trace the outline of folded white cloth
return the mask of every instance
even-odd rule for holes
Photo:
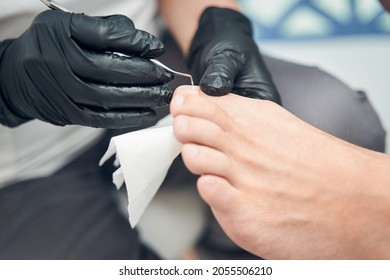
[[[113,137],[105,154],[100,161],[100,166],[116,153],[116,165],[120,167],[113,173],[113,181],[118,190],[125,182],[128,196],[128,211],[130,224],[134,228],[140,219],[144,211],[153,198],[165,178],[169,168],[176,157],[180,154],[182,145],[176,139],[173,133],[172,122],[172,118],[169,116],[162,120],[153,127]]]

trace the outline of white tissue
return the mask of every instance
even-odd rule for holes
[[[112,138],[105,154],[102,158],[99,164],[101,165],[112,156],[116,153],[116,159],[120,166],[113,174],[113,182],[118,189],[125,183],[126,185],[128,197],[128,209],[130,225],[134,228],[140,219],[144,211],[155,195],[165,178],[169,168],[176,157],[180,154],[182,145],[176,139],[173,133],[172,122],[171,118],[164,118],[154,127],[124,134]]]

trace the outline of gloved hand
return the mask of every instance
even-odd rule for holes
[[[188,58],[188,67],[190,68],[195,80],[200,86],[203,91],[210,95],[220,96],[232,92],[246,97],[271,100],[280,104],[280,96],[264,63],[258,48],[252,37],[252,32],[249,20],[239,12],[229,9],[212,7],[206,9],[201,16],[198,29],[192,41]]]
[[[133,22],[127,17],[117,15],[97,18],[57,11],[45,11],[37,16],[26,32],[17,39],[4,41],[0,46],[0,123],[13,127],[34,118],[58,125],[76,124],[95,127],[118,128],[136,126],[153,121],[156,114],[153,108],[166,105],[173,91],[166,86],[173,76],[147,59],[157,57],[164,52],[164,47],[160,40],[146,32],[135,29]],[[114,55],[113,51],[129,55],[129,57]]]

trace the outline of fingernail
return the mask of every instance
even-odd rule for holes
[[[195,158],[197,156],[198,152],[198,147],[194,145],[187,145],[185,149],[186,149],[186,153],[188,157],[193,158]]]
[[[188,94],[198,95],[200,91],[200,88],[197,86],[191,86],[188,90]]]
[[[208,186],[213,187],[217,185],[217,181],[215,177],[213,176],[202,176],[204,177],[203,180],[205,180]]]
[[[184,96],[183,96],[179,94],[179,95],[174,96],[173,101],[174,106],[178,107],[183,105],[184,101]]]
[[[180,117],[175,118],[175,120],[174,124],[177,130],[177,131],[184,132],[186,129],[188,125],[188,120],[184,117],[178,116]]]

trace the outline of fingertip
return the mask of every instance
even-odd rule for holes
[[[236,190],[227,180],[221,177],[212,175],[202,175],[197,182],[197,188],[200,195],[203,200],[211,207],[215,210],[222,211],[226,211],[230,209],[233,201]]]
[[[123,15],[115,15],[103,17],[92,17],[73,13],[70,25],[72,37],[81,45],[95,51],[116,52],[131,56],[135,55],[146,58],[154,58],[163,54],[165,50],[163,44],[160,39],[145,31],[136,29],[132,20]]]
[[[188,123],[189,121],[187,116],[182,115],[178,115],[180,116],[175,117],[173,121],[173,130],[176,137],[182,144],[184,140],[184,136],[186,129],[187,131]]]
[[[177,115],[177,114],[185,103],[186,97],[188,95],[197,95],[201,92],[199,87],[187,86],[180,86],[174,91],[170,104],[170,111],[173,116]]]
[[[196,94],[194,95],[199,94],[200,90],[200,88],[198,86],[182,85],[175,90],[175,94],[181,95]]]
[[[146,58],[156,58],[164,54],[165,52],[165,47],[161,40],[151,34],[148,33],[144,31],[138,30],[143,33],[144,38],[147,38],[145,44],[149,47],[140,55]]]
[[[203,76],[200,82],[200,87],[202,91],[208,95],[217,96],[222,96],[227,94],[231,92],[233,83],[231,79],[222,75],[216,74],[209,74],[211,75]]]
[[[131,32],[124,33],[128,38],[125,40],[130,40],[131,43],[126,42],[129,48],[129,53],[125,54],[133,55],[137,55],[144,58],[156,58],[160,56],[165,53],[165,47],[161,40],[153,35],[145,31],[137,29],[135,29]]]
[[[180,94],[177,94],[177,89],[174,93],[170,103],[170,112],[174,117],[180,112],[181,106],[184,104],[185,98],[186,97]]]
[[[196,159],[199,153],[199,145],[191,143],[185,143],[182,147],[182,156],[185,163],[187,162],[192,163],[190,162],[196,161]],[[193,167],[192,169],[191,167],[192,171],[194,171]],[[195,172],[193,173],[198,173],[196,172]],[[189,167],[188,165],[187,167]]]
[[[162,73],[161,78],[161,82],[165,84],[168,83],[174,79],[174,78],[173,74],[165,70]],[[173,90],[172,93],[173,95]]]
[[[183,93],[187,90],[185,89],[189,86],[182,85],[180,86],[175,89],[174,96],[185,94]]]
[[[93,110],[89,108],[81,108],[79,112],[82,116],[82,123],[72,123],[77,124],[99,128],[114,129],[135,128],[140,129],[147,126],[156,120],[156,111],[147,109],[126,112],[118,111],[102,111],[97,109]]]
[[[201,175],[202,171],[200,167],[199,166],[200,161],[198,160],[200,147],[196,144],[190,143],[183,143],[181,154],[184,164],[188,170],[192,173],[196,175]]]
[[[161,89],[161,93],[163,97],[162,104],[161,103],[162,107],[164,105],[170,104],[173,96],[174,89],[168,85],[164,85]]]

